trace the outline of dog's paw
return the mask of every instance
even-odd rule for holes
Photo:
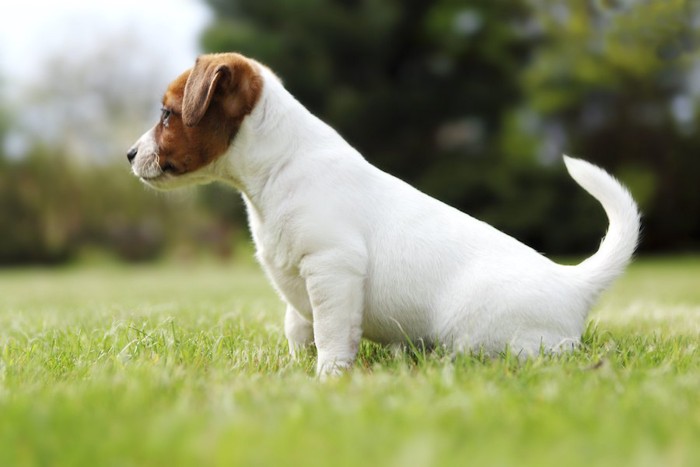
[[[313,342],[296,342],[288,339],[289,350],[289,354],[292,361],[299,361],[304,353],[308,352],[311,347],[313,346]]]
[[[337,378],[347,373],[351,369],[353,364],[352,361],[333,360],[329,361],[323,361],[319,360],[317,366],[317,375],[320,380],[323,381],[330,379]]]

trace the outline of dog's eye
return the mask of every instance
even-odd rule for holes
[[[162,108],[161,121],[163,125],[167,126],[172,111],[166,108]]]

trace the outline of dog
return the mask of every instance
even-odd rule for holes
[[[370,164],[331,127],[313,115],[285,89],[280,79],[265,65],[236,53],[200,55],[193,67],[171,82],[163,98],[161,120],[138,140],[127,154],[134,175],[149,186],[161,190],[214,181],[226,182],[242,193],[259,262],[286,305],[284,328],[292,356],[309,345],[317,346],[317,374],[322,377],[340,374],[352,366],[362,338],[388,344],[423,341],[426,345],[443,345],[455,352],[474,351],[496,356],[507,349],[524,356],[567,351],[579,344],[589,310],[600,295],[627,266],[637,245],[640,226],[639,210],[628,191],[614,177],[590,163],[564,156],[565,165],[572,178],[603,205],[610,226],[597,252],[577,266],[559,265],[500,231],[425,194]]]

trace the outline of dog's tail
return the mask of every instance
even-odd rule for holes
[[[620,275],[628,264],[637,246],[640,229],[640,216],[637,206],[628,190],[612,176],[600,168],[585,161],[564,156],[564,161],[569,173],[574,180],[602,204],[609,221],[609,228],[597,252],[581,263],[573,268],[582,281],[591,287],[592,297],[596,297]]]

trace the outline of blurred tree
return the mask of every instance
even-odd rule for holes
[[[499,126],[502,112],[518,95],[517,83],[511,76],[522,64],[529,44],[510,25],[521,20],[525,12],[522,2],[473,1],[466,6],[460,1],[355,1],[309,0],[291,2],[283,0],[260,2],[253,0],[224,1],[212,0],[210,4],[218,12],[218,21],[203,35],[204,48],[211,51],[238,50],[271,65],[297,97],[313,112],[340,128],[345,137],[376,163],[396,174],[415,181],[439,159],[452,159],[457,154],[475,158],[491,155],[493,130]]]
[[[171,196],[165,197],[145,189],[130,173],[125,154],[128,147],[143,131],[155,122],[159,106],[159,96],[170,77],[163,75],[157,60],[134,60],[134,38],[109,37],[98,43],[86,55],[52,55],[29,82],[0,103],[0,224],[0,265],[33,263],[54,264],[74,259],[83,252],[97,250],[127,261],[155,260],[165,252],[175,250],[190,257],[204,251],[224,257],[231,254],[235,231],[240,222],[220,212],[221,208],[205,200],[204,209]]]
[[[44,145],[57,148],[82,162],[93,163],[109,163],[117,159],[123,162],[126,149],[145,129],[154,124],[158,114],[161,93],[171,77],[164,75],[162,63],[151,53],[141,52],[134,56],[134,51],[142,50],[137,37],[113,35],[104,37],[81,54],[66,54],[60,51],[48,56],[35,74],[22,88],[20,120],[15,126],[15,132],[33,142],[39,141]]]
[[[69,181],[70,176],[53,179],[53,173],[48,170],[36,170],[47,158],[46,153],[38,151],[34,156],[18,161],[0,160],[0,230],[2,237],[0,244],[0,264],[5,263],[37,262],[52,263],[65,260],[70,256],[72,247],[71,239],[77,206],[73,203],[66,205],[65,201],[75,197],[75,192]],[[63,171],[66,176],[69,171]]]
[[[542,146],[534,154],[549,160],[566,149],[615,170],[631,188],[645,213],[644,247],[650,249],[700,247],[700,193],[696,188],[697,175],[700,171],[700,136],[695,130],[697,122],[696,105],[699,96],[700,58],[698,51],[700,36],[696,31],[700,18],[700,4],[689,0],[566,2],[535,0],[537,18],[546,40],[537,49],[532,62],[523,75],[524,107],[538,112],[540,122],[535,131],[537,139],[548,142],[549,146]]]
[[[699,159],[692,155],[700,146],[693,129],[695,102],[700,86],[694,84],[695,94],[691,96],[688,71],[692,65],[700,76],[700,65],[693,51],[698,39],[692,27],[700,18],[690,0],[651,1],[601,0],[515,0],[504,2],[485,0],[296,0],[207,0],[217,18],[201,39],[207,51],[239,51],[269,64],[302,103],[337,129],[371,161],[441,199],[498,226],[533,246],[554,254],[595,249],[606,223],[599,206],[566,176],[560,164],[552,165],[565,151],[592,160],[622,175],[646,210],[646,248],[698,247],[700,215],[684,216],[686,207],[700,214],[699,196],[694,180]]]
[[[157,259],[164,253],[176,251],[189,257],[203,253],[226,257],[231,256],[234,240],[233,223],[223,215],[201,209],[193,203],[180,199],[175,195],[164,197],[142,187],[122,164],[93,165],[77,164],[69,154],[37,145],[18,159],[0,158],[0,266],[34,263],[47,264],[61,263],[74,259],[85,251],[97,250],[124,261],[145,261]]]
[[[562,152],[590,159],[617,173],[629,185],[645,212],[644,248],[658,250],[700,248],[700,190],[695,186],[700,167],[700,136],[696,130],[700,80],[699,34],[700,4],[689,0],[578,0],[567,2],[551,0],[425,0],[207,0],[217,15],[201,41],[208,51],[238,50],[269,64],[284,80],[290,91],[315,113],[335,127],[372,162],[442,200],[492,224],[547,253],[591,252],[607,224],[600,207],[567,176],[558,160]],[[198,206],[168,199],[141,188],[129,173],[122,151],[148,124],[158,109],[157,95],[168,78],[150,75],[157,66],[143,67],[128,54],[137,44],[110,37],[86,57],[59,57],[47,63],[45,74],[54,78],[31,86],[33,100],[22,104],[22,110],[0,107],[0,264],[64,261],[93,246],[130,260],[148,260],[174,248],[190,256],[204,250],[225,257],[244,223],[240,204],[225,187],[213,185],[198,191]]]

